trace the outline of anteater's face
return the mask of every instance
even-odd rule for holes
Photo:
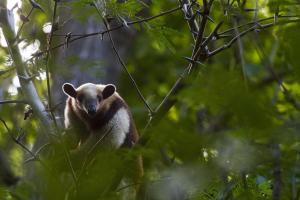
[[[111,84],[105,85],[98,85],[90,83],[87,83],[82,85],[76,89],[75,89],[73,85],[69,83],[65,83],[62,88],[64,92],[65,93],[72,98],[74,98],[76,102],[76,106],[81,110],[87,113],[89,117],[93,118],[94,117],[95,117],[97,113],[100,109],[103,104],[103,101],[107,98],[111,96],[115,91],[115,86]]]

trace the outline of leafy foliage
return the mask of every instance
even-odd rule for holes
[[[216,0],[212,6],[210,16],[214,22],[208,20],[204,33],[206,39],[220,21],[224,22],[217,34],[207,46],[210,52],[225,44],[226,49],[199,64],[196,68],[197,74],[185,82],[180,93],[176,95],[177,102],[160,121],[147,129],[148,141],[133,148],[99,152],[89,155],[76,155],[70,148],[59,120],[59,129],[39,151],[35,158],[12,140],[12,135],[33,152],[40,148],[41,125],[35,113],[24,121],[25,105],[17,103],[0,105],[0,118],[5,120],[7,127],[0,125],[0,145],[7,157],[14,173],[22,178],[14,187],[8,187],[3,183],[0,189],[0,199],[130,199],[137,182],[127,181],[125,177],[120,185],[120,179],[125,174],[129,177],[134,177],[136,172],[135,163],[137,157],[142,154],[144,165],[144,177],[139,181],[144,189],[144,199],[299,199],[300,176],[299,157],[300,59],[298,55],[300,42],[298,18],[299,2],[290,0],[282,1],[259,1],[235,0],[231,1]],[[181,9],[150,20],[142,20],[179,6],[175,1],[154,1],[148,4],[140,1],[129,0],[122,2],[114,0],[104,1],[98,0],[97,5],[115,24],[122,24],[121,28],[135,32],[136,36],[132,41],[126,61],[126,65],[152,108],[157,107],[168,93],[175,81],[187,71],[186,67],[193,62],[183,58],[191,55],[195,44],[185,16]],[[44,11],[34,10],[24,26],[20,36],[25,45],[31,45],[38,41],[39,51],[46,50],[50,35],[43,32],[43,26],[52,19],[54,1],[37,1]],[[19,85],[14,63],[5,45],[1,43],[0,54],[0,100],[26,100]],[[119,92],[129,104],[139,131],[143,138],[143,131],[149,119],[148,110],[136,94],[125,71],[119,79]],[[101,21],[92,1],[57,1],[59,10],[65,7],[72,20],[78,20],[83,24],[87,24],[91,18]],[[31,75],[37,91],[43,102],[47,105],[47,95],[45,73],[47,62],[44,55],[27,60],[27,70]],[[82,60],[80,56],[70,55],[61,57],[53,48],[53,56],[49,64],[51,75],[64,74],[72,76],[69,71],[55,64],[56,56],[66,62],[80,65],[81,72],[90,70],[94,66],[101,66],[106,60]],[[226,45],[233,39],[231,38],[254,26],[254,30],[239,38],[229,49]],[[29,1],[23,1],[18,13],[24,15],[30,11],[31,5]],[[54,38],[54,46],[68,39],[67,35],[59,33]],[[66,52],[72,47],[72,42],[62,45]],[[102,70],[92,74],[97,78],[103,77]],[[128,26],[128,21],[141,20],[133,26]],[[193,5],[201,10],[204,1],[198,0],[199,5]],[[58,20],[58,30],[67,23]],[[268,28],[260,28],[268,23],[276,23]],[[56,116],[62,116],[62,111],[56,111]],[[195,20],[203,19],[200,15],[196,15]],[[82,30],[81,34],[85,34],[89,30]],[[295,23],[286,23],[293,19]],[[24,56],[27,51],[20,51]],[[71,36],[71,39],[82,36]],[[60,17],[67,13],[59,13]],[[271,17],[263,21],[258,20]]]

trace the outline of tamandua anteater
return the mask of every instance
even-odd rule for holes
[[[79,144],[82,144],[89,140],[93,140],[92,138],[104,139],[100,145],[108,146],[114,149],[117,149],[121,147],[131,147],[138,141],[138,134],[131,113],[127,104],[116,91],[116,87],[111,84],[106,85],[100,84],[86,83],[76,88],[71,83],[65,83],[62,87],[63,90],[68,96],[64,113],[65,117],[65,128],[68,129],[72,128],[72,132],[74,131],[78,137]],[[90,141],[95,143],[97,141]]]
[[[122,147],[132,147],[138,140],[138,134],[131,113],[127,104],[116,91],[116,87],[111,84],[106,85],[100,84],[86,83],[76,88],[71,83],[65,83],[62,87],[64,93],[68,95],[66,102],[64,115],[65,115],[65,129],[71,129],[71,133],[75,133],[77,136],[76,148],[83,152],[88,152],[96,145],[113,149],[118,149]],[[142,157],[139,155],[134,163],[132,163],[134,167],[133,169],[134,173],[130,175],[125,173],[124,175],[131,178],[136,186],[135,187],[135,192],[137,196],[143,196],[143,190],[138,183],[143,175],[143,164]]]

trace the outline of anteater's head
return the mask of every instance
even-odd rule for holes
[[[89,117],[93,118],[104,104],[105,100],[114,94],[116,90],[115,86],[111,84],[105,85],[101,85],[89,83],[84,84],[77,88],[73,88],[75,87],[73,85],[69,83],[65,83],[62,87],[64,93],[75,100],[77,108],[87,113]]]

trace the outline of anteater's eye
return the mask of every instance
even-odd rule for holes
[[[80,103],[83,101],[83,96],[78,96],[77,99]]]
[[[97,98],[99,102],[102,100],[102,96],[101,95],[97,95]]]

